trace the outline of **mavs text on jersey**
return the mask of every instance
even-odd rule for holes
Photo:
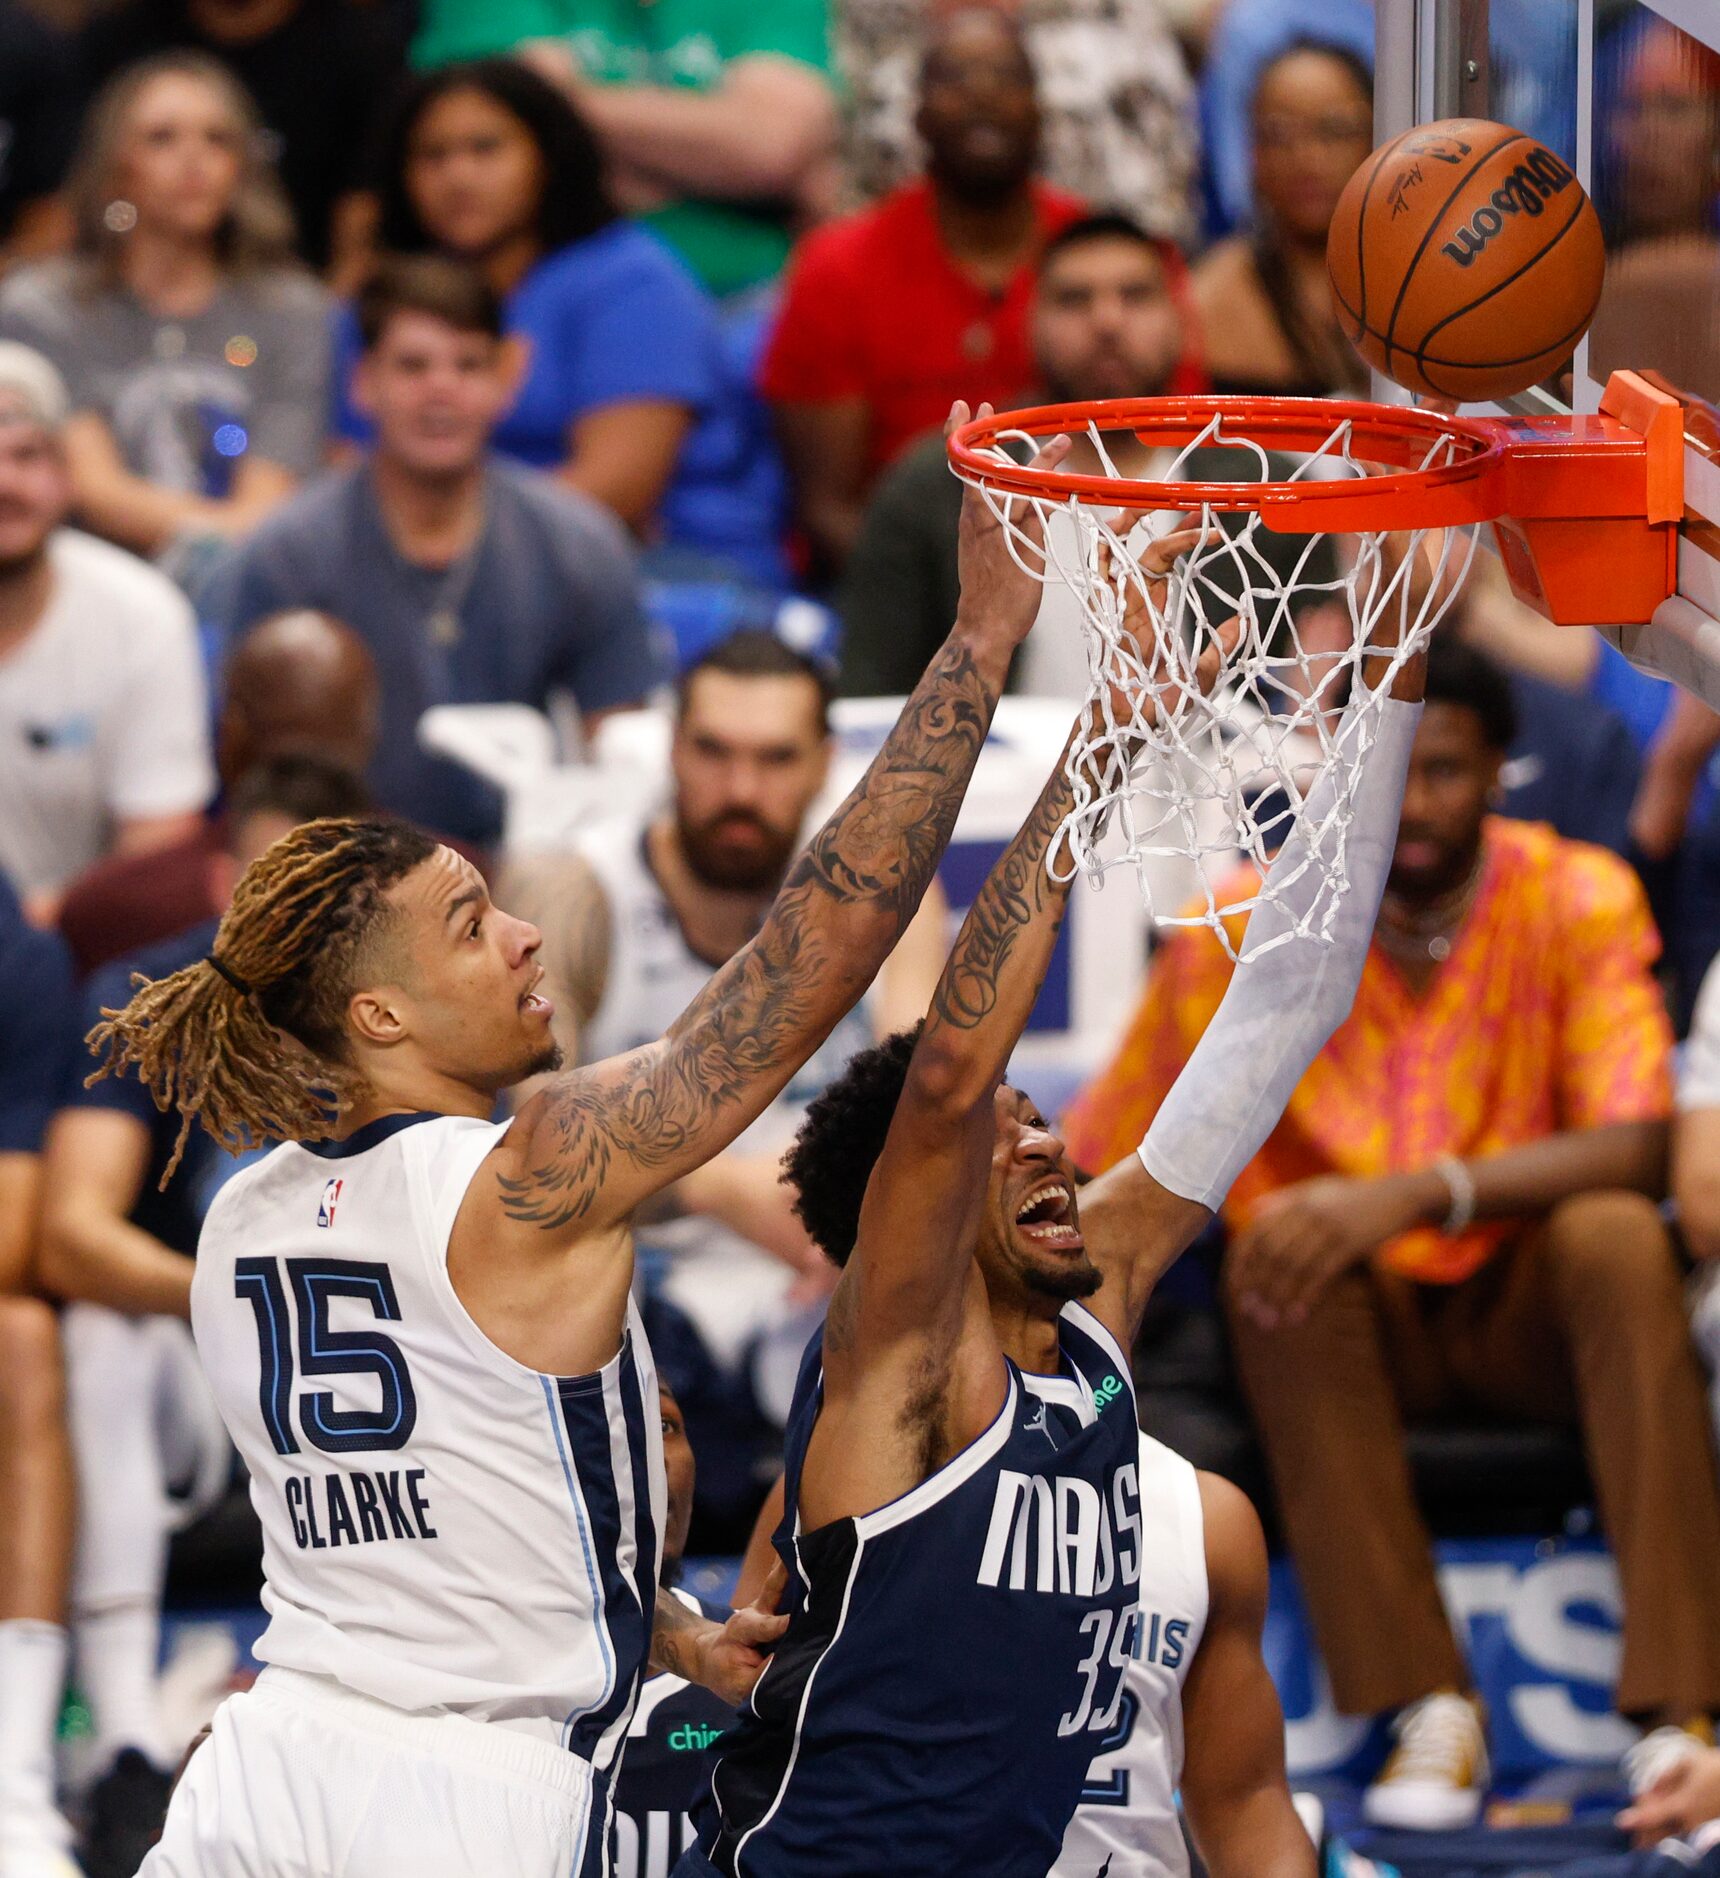
[[[1060,1370],[1054,1377],[1009,1368],[1006,1400],[991,1428],[915,1489],[874,1512],[802,1533],[796,1515],[799,1476],[821,1398],[819,1346],[808,1352],[789,1433],[785,1512],[777,1543],[790,1573],[792,1622],[719,1758],[712,1786],[719,1818],[700,1817],[702,1850],[681,1871],[715,1870],[728,1878],[878,1878],[879,1873],[970,1871],[992,1878],[1045,1878],[1100,1745],[1118,1728],[1137,1628],[1143,1556],[1139,1451],[1130,1368],[1109,1332],[1079,1304],[1066,1305],[1059,1320]]]

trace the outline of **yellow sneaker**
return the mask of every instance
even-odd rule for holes
[[[1439,1691],[1400,1710],[1392,1726],[1397,1743],[1377,1779],[1364,1794],[1362,1811],[1372,1825],[1408,1831],[1449,1831],[1471,1826],[1478,1820],[1488,1780],[1488,1764],[1481,1705],[1471,1696]]]

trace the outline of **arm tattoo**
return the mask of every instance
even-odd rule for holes
[[[528,1170],[499,1184],[506,1215],[548,1231],[562,1230],[589,1217],[606,1185],[623,1167],[668,1178],[721,1150],[807,1060],[864,989],[909,923],[941,859],[996,704],[1001,677],[982,674],[965,645],[953,639],[934,662],[865,776],[794,865],[756,939],[718,971],[661,1042],[616,1066],[562,1076],[543,1094]]]
[[[660,1587],[657,1592],[649,1657],[650,1669],[675,1675],[692,1682],[700,1681],[699,1644],[704,1633],[714,1627],[709,1619],[690,1609],[668,1591]]]
[[[1045,859],[1073,799],[1065,764],[1047,782],[1029,818],[990,873],[973,905],[933,998],[933,1015],[955,1030],[972,1030],[990,1015],[998,1003],[1000,978],[1023,931],[1055,903],[1050,932],[1059,931],[1066,909],[1069,883],[1053,880]]]

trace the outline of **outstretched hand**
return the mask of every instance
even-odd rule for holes
[[[1043,598],[1043,581],[1017,564],[1017,553],[1031,566],[1043,567],[1043,528],[1034,505],[1018,497],[1010,506],[1014,543],[983,495],[970,485],[964,491],[958,538],[959,603],[957,624],[975,633],[996,638],[1011,651],[1028,636]],[[1030,468],[1052,471],[1061,465],[1072,447],[1067,436],[1053,437],[1030,458]],[[944,429],[945,442],[970,418],[969,407],[959,399],[952,407]],[[976,414],[983,419],[992,416],[992,407],[982,402]]]

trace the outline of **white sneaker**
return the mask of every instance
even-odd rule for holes
[[[1479,1707],[1470,1697],[1448,1692],[1427,1696],[1403,1709],[1392,1724],[1397,1743],[1376,1781],[1364,1792],[1363,1815],[1372,1825],[1410,1831],[1458,1830],[1473,1825],[1478,1818],[1488,1779],[1486,1744]]]
[[[1652,1730],[1627,1749],[1621,1758],[1621,1769],[1630,1795],[1633,1799],[1643,1794],[1665,1774],[1683,1761],[1714,1746],[1712,1727],[1704,1722],[1694,1722],[1685,1726],[1665,1725]]]
[[[45,1810],[0,1814],[0,1878],[84,1878],[81,1870],[70,1854],[71,1829],[56,1811]]]

